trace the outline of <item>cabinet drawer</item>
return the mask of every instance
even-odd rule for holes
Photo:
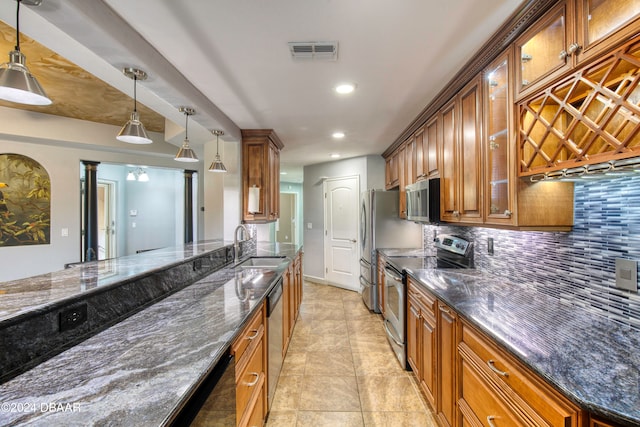
[[[554,426],[578,426],[579,410],[557,392],[550,387],[513,358],[501,350],[487,338],[467,324],[463,323],[462,346],[466,346],[477,360],[478,365],[492,381],[504,388],[507,392],[514,391],[531,411],[535,412],[531,416],[537,416]]]
[[[263,319],[264,311],[264,304],[257,311],[232,345],[232,350],[235,356],[237,364],[241,365],[241,359],[249,345],[250,344],[257,339],[259,339],[264,332],[264,323]]]
[[[251,355],[247,365],[237,377],[236,386],[236,397],[237,419],[241,420],[252,397],[255,399],[254,393],[259,393],[265,382],[265,369],[263,355],[264,345],[264,341],[261,338]]]
[[[464,407],[467,406],[476,418],[478,422],[484,426],[507,427],[526,426],[498,396],[489,388],[480,375],[467,361],[463,359],[462,364],[462,391],[461,395],[463,402],[459,402],[460,410],[464,413]]]
[[[264,386],[264,381],[258,397],[253,408],[250,416],[246,425],[248,427],[262,427],[264,423],[265,413],[264,399],[265,387]]]
[[[416,284],[412,279],[409,279],[409,283],[408,290],[409,295],[414,297],[419,303],[423,312],[429,313],[434,320],[436,316],[436,298],[434,297],[426,291],[420,288],[420,285]]]

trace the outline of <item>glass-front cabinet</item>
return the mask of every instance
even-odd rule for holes
[[[484,130],[485,172],[485,223],[509,223],[513,209],[513,176],[512,171],[515,166],[512,162],[513,101],[510,76],[511,49],[494,61],[483,73],[485,123]]]
[[[546,14],[516,41],[516,54],[519,64],[516,71],[516,88],[519,94],[529,93],[537,85],[535,83],[547,81],[557,74],[570,69],[572,64],[567,50],[568,42],[571,38],[573,28],[569,12],[570,2],[562,1]]]
[[[566,0],[560,2],[519,38],[516,42],[516,58],[519,65],[516,69],[516,91],[519,99],[577,66],[582,65],[595,56],[624,43],[640,31],[640,0]]]
[[[638,32],[638,24],[640,20],[640,0],[579,0],[577,7],[577,28],[578,32],[577,37],[579,48],[578,60],[583,61],[597,54],[613,45],[624,41]]]

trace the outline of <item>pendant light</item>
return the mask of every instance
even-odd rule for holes
[[[138,79],[139,80],[145,81],[148,75],[142,70],[130,67],[123,68],[123,73],[128,77],[134,80],[134,108],[130,119],[122,128],[116,139],[125,142],[133,144],[151,144],[153,141],[149,138],[143,125],[139,119],[139,114],[137,111],[137,97],[136,88]]]
[[[212,132],[216,137],[216,155],[214,160],[209,169],[209,171],[214,172],[227,172],[226,168],[222,162],[219,153],[219,136],[224,135],[224,131],[220,130],[212,130]]]
[[[185,114],[185,138],[182,145],[177,154],[175,158],[176,161],[189,162],[197,162],[198,159],[194,151],[190,148],[189,144],[188,135],[188,117],[196,113],[193,108],[185,107],[180,107],[179,111]]]
[[[26,5],[37,6],[41,4],[42,0],[17,0],[16,25],[16,42],[15,49],[9,53],[9,62],[0,65],[0,99],[16,103],[32,105],[49,105],[52,103],[35,77],[31,74],[26,66],[26,59],[20,50],[20,41],[19,18],[20,5],[23,1]]]

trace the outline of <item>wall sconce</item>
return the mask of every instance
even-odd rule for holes
[[[181,147],[176,155],[175,160],[183,162],[197,162],[198,159],[194,151],[190,148],[189,144],[188,135],[188,120],[189,116],[194,115],[196,111],[192,108],[186,107],[180,107],[179,111],[185,114],[185,138]]]
[[[149,177],[147,173],[142,168],[138,168],[134,171],[135,170],[130,170],[127,175],[126,180],[129,181],[134,181],[147,182],[149,181]]]
[[[9,62],[1,65],[0,72],[0,99],[21,104],[34,105],[49,105],[53,102],[46,94],[36,78],[30,72],[26,66],[26,59],[20,50],[20,39],[19,20],[20,4],[23,2],[28,5],[33,6],[39,6],[43,0],[17,0],[16,25],[16,42],[15,49],[9,53]]]

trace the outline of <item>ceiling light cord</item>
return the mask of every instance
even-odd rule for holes
[[[134,113],[137,112],[137,76],[135,72],[133,76],[134,84],[134,110],[133,108]]]
[[[17,0],[16,17],[16,29],[17,35],[15,49],[16,51],[20,51],[20,24],[19,17],[21,0]]]

